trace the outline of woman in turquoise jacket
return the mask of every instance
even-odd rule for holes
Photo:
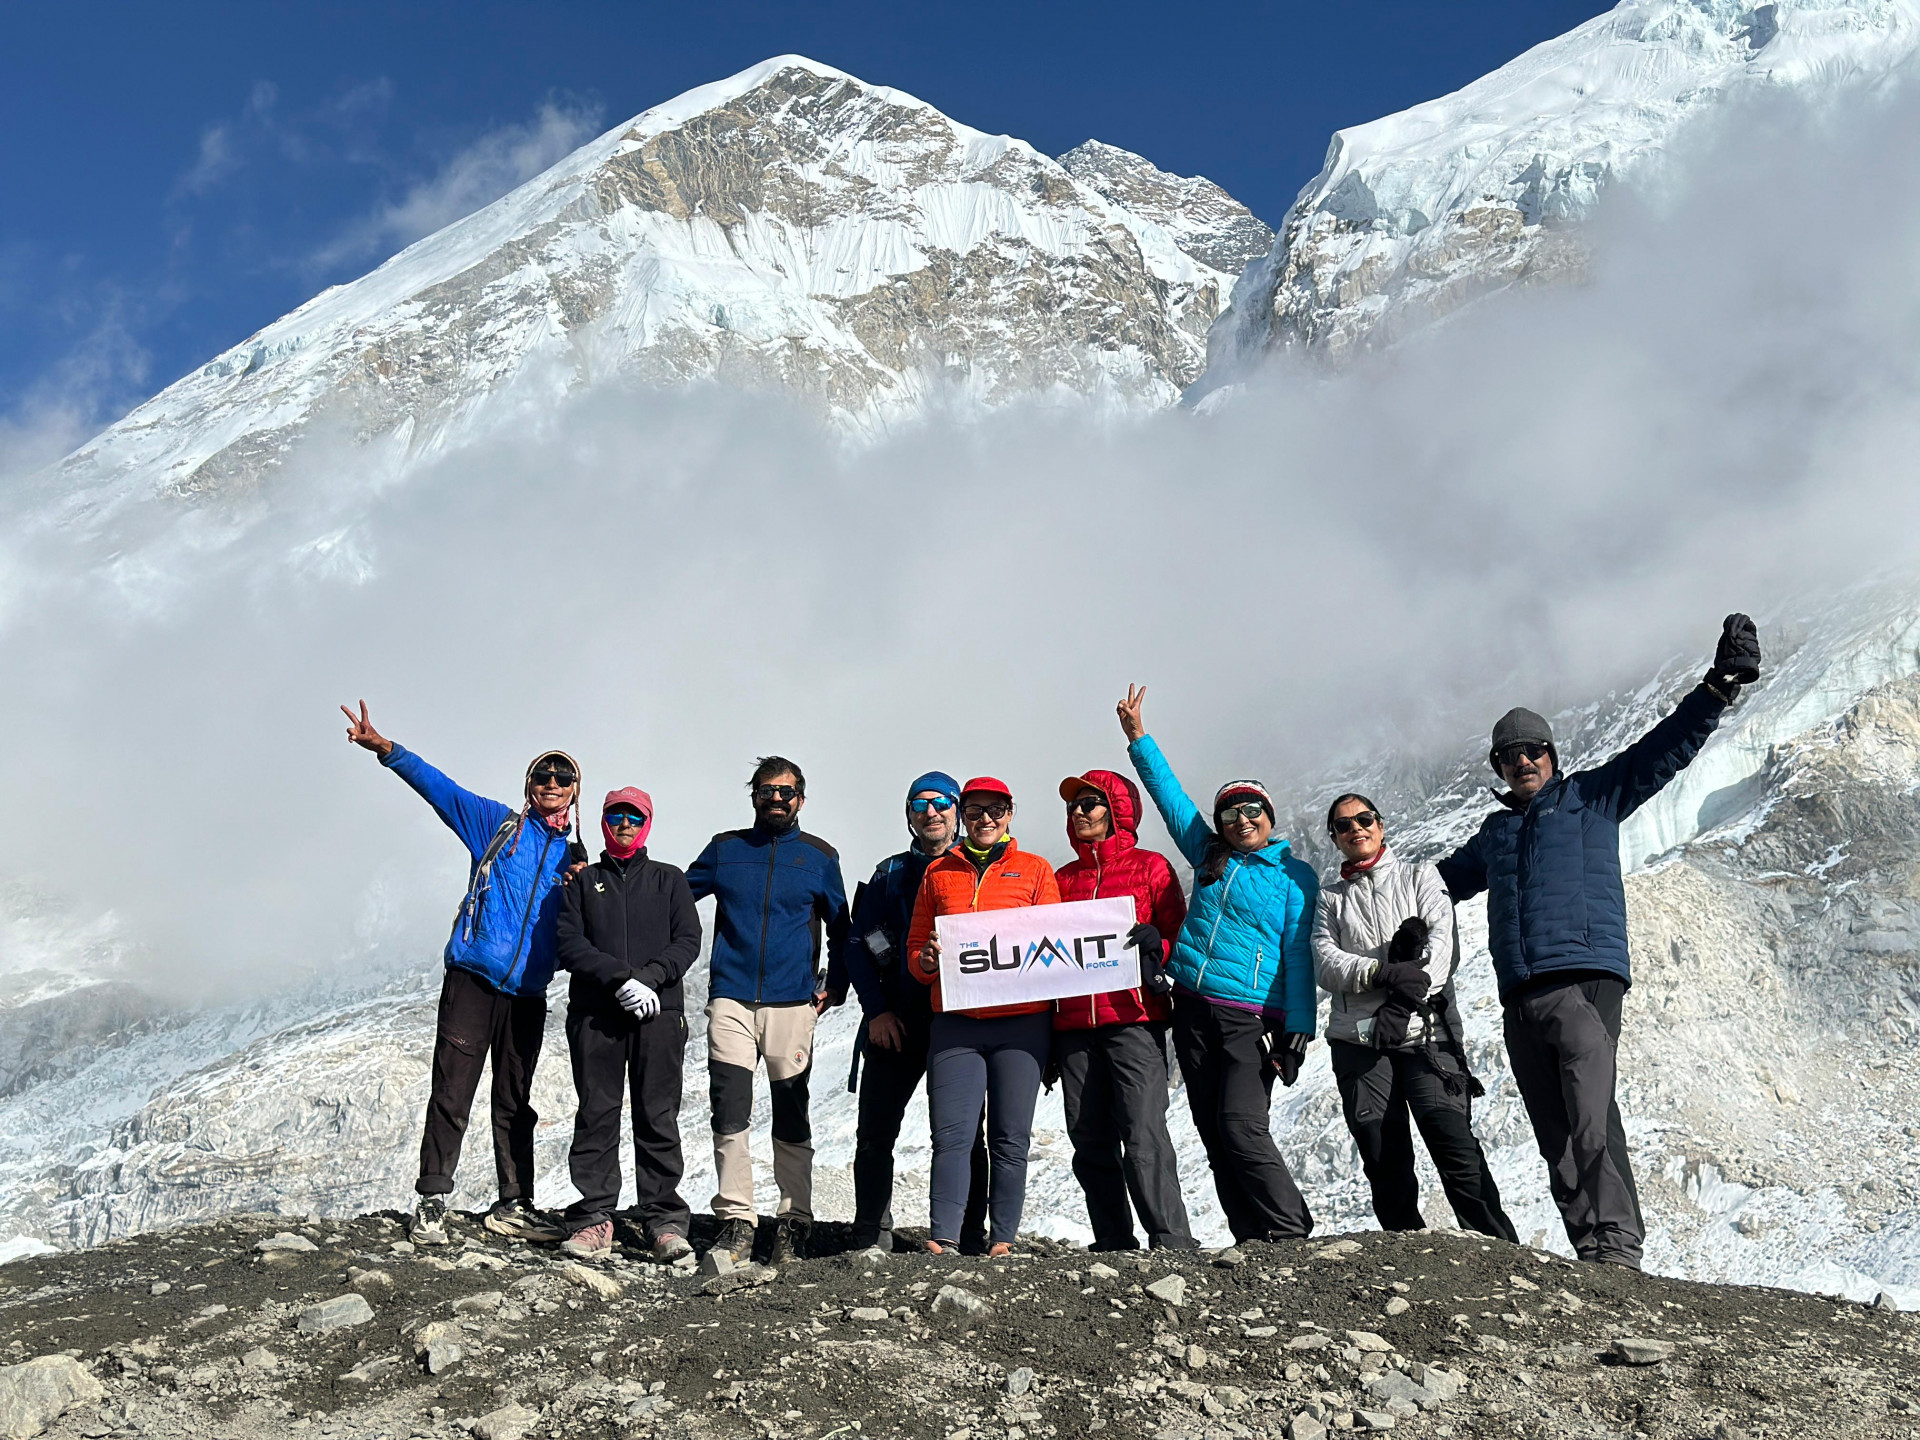
[[[1310,934],[1319,882],[1312,869],[1292,855],[1287,841],[1275,836],[1272,800],[1260,781],[1231,781],[1215,795],[1211,824],[1189,798],[1141,720],[1145,689],[1131,687],[1117,708],[1130,759],[1179,849],[1195,869],[1190,908],[1159,983],[1172,988],[1176,1048],[1194,1120],[1207,1152],[1222,1209],[1236,1241],[1305,1238],[1314,1220],[1270,1134],[1270,1094],[1275,1074],[1291,1087],[1314,1029],[1316,999]]]

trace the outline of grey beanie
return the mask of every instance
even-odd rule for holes
[[[1516,707],[1505,714],[1495,725],[1492,732],[1489,762],[1498,771],[1497,754],[1507,746],[1523,743],[1540,743],[1547,747],[1557,770],[1558,758],[1550,725],[1544,717],[1526,708]]]

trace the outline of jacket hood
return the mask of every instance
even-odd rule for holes
[[[1107,799],[1112,824],[1110,836],[1094,845],[1074,839],[1070,817],[1066,824],[1068,840],[1080,859],[1106,859],[1135,847],[1141,810],[1139,790],[1133,781],[1115,772],[1095,768],[1076,778],[1076,782],[1098,789]]]

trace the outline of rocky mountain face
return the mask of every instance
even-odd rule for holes
[[[1269,253],[1250,271],[1209,341],[1209,371],[1193,398],[1238,379],[1273,350],[1310,351],[1336,360],[1361,348],[1387,345],[1494,289],[1579,280],[1588,260],[1577,226],[1616,180],[1649,180],[1689,123],[1742,97],[1784,88],[1819,92],[1872,82],[1900,68],[1920,43],[1920,7],[1911,0],[1623,0],[1613,10],[1529,51],[1457,92],[1334,135],[1322,170],[1290,207]]]
[[[64,462],[61,485],[94,500],[131,490],[201,497],[249,492],[266,480],[298,437],[320,434],[363,448],[355,463],[396,468],[581,385],[616,375],[675,386],[708,381],[775,392],[817,407],[856,430],[873,430],[936,403],[989,407],[1016,398],[1068,393],[1124,406],[1167,404],[1202,372],[1205,336],[1265,228],[1210,182],[1182,180],[1110,146],[1070,170],[1018,140],[971,130],[912,97],[790,55],[680,96],[617,127],[497,202],[404,251],[361,280],[331,289],[165,390]]]

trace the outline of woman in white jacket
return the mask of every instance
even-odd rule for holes
[[[1451,902],[1434,865],[1404,862],[1387,847],[1379,810],[1364,796],[1346,793],[1329,808],[1328,832],[1344,858],[1338,876],[1322,884],[1317,901],[1312,939],[1318,982],[1333,998],[1327,1036],[1346,1119],[1370,1182],[1376,1217],[1384,1230],[1423,1229],[1409,1122],[1418,1125],[1460,1226],[1511,1242],[1518,1240],[1470,1121],[1470,1098],[1479,1090],[1466,1068],[1451,983],[1457,948]]]

